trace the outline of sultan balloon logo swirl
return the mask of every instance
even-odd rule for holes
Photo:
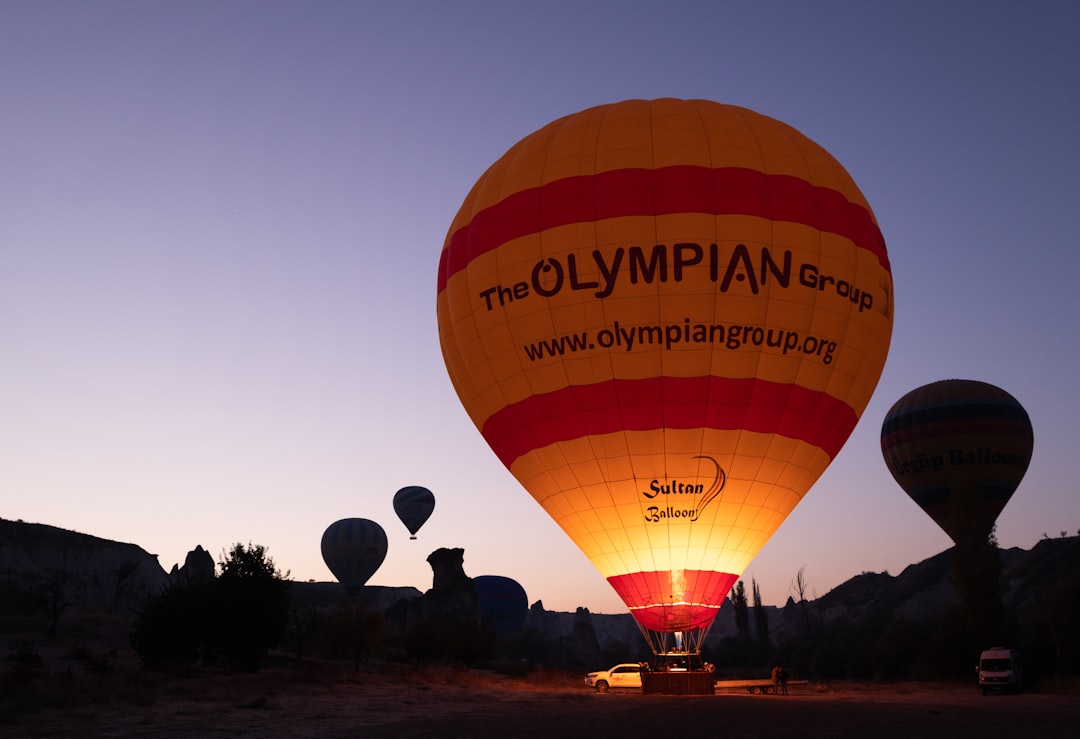
[[[518,142],[479,178],[448,230],[439,265],[437,307],[442,352],[456,393],[495,454],[591,560],[626,603],[656,650],[670,634],[705,633],[738,576],[839,452],[869,401],[886,360],[893,322],[893,280],[885,244],[870,207],[847,172],[826,151],[789,126],[743,108],[706,101],[666,99],[605,104],[555,121]]]
[[[713,484],[709,488],[700,499],[694,516],[694,520],[700,517],[701,513],[710,502],[721,492],[726,481],[726,475],[716,460],[711,457],[704,455],[699,455],[698,458],[707,459],[715,465],[716,472]]]

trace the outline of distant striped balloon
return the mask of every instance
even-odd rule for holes
[[[411,539],[416,539],[415,535],[432,514],[435,504],[434,494],[429,489],[419,486],[407,486],[397,491],[393,499],[393,506],[396,514],[411,534]]]
[[[1033,449],[1033,431],[1027,412],[1013,396],[1001,388],[980,381],[954,379],[935,382],[915,389],[896,402],[885,416],[881,433],[881,448],[886,463],[894,478],[910,497],[958,544],[987,537],[1000,513],[1015,491],[1028,469]]]
[[[672,634],[703,636],[739,575],[840,451],[872,395],[888,353],[893,317],[892,274],[885,243],[869,206],[848,173],[830,154],[788,125],[746,109],[703,100],[660,99],[604,104],[554,121],[518,142],[478,179],[448,230],[438,271],[437,310],[443,356],[459,399],[496,455],[588,557],[622,598],[657,652]]]
[[[355,595],[378,570],[385,558],[388,548],[388,541],[384,530],[377,522],[361,518],[346,518],[331,524],[322,535],[321,550],[324,561],[330,570],[350,595]]]

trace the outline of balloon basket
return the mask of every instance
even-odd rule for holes
[[[653,651],[654,659],[649,665],[643,663],[642,678],[642,692],[646,694],[689,695],[711,695],[715,693],[715,669],[701,659],[701,647],[710,626],[676,632],[664,632],[651,630],[639,624],[639,628]]]
[[[683,695],[715,695],[715,673],[710,671],[651,671],[642,673],[642,694]]]

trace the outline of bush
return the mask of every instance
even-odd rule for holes
[[[133,634],[133,646],[145,667],[158,668],[176,665],[189,665],[199,662],[203,654],[210,611],[213,607],[213,583],[185,584],[173,584],[157,595],[147,599],[136,619]]]
[[[429,618],[413,626],[406,635],[406,650],[410,657],[421,660],[456,662],[471,665],[484,662],[494,657],[496,641],[495,634],[476,621],[433,618]]]
[[[350,658],[357,667],[360,661],[366,661],[369,656],[382,650],[385,637],[385,618],[382,613],[370,611],[364,606],[351,603],[343,603],[335,610],[325,616],[319,626],[316,643],[316,653],[320,658],[335,659]]]
[[[287,581],[276,568],[263,546],[235,544],[220,565],[222,575],[208,582],[174,584],[158,595],[147,600],[137,617],[133,637],[134,648],[145,666],[154,667],[202,663],[208,665],[221,663],[226,669],[255,670],[260,667],[270,649],[282,640],[288,624],[290,604]]]

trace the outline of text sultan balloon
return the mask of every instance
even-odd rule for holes
[[[885,244],[869,205],[843,167],[826,151],[788,125],[746,109],[702,100],[660,99],[605,104],[555,121],[517,143],[478,179],[451,225],[440,257],[437,306],[441,345],[451,380],[466,410],[500,460],[582,550],[617,591],[655,647],[667,634],[703,636],[742,571],[840,451],[872,395],[886,359],[893,321],[893,282]]]

